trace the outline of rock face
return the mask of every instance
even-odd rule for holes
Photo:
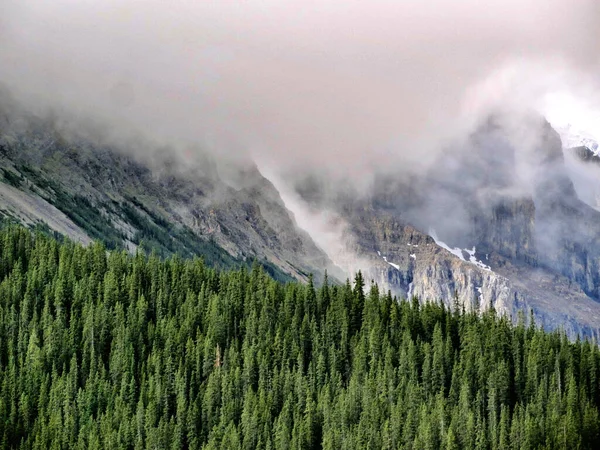
[[[572,338],[577,334],[596,337],[600,328],[600,213],[579,199],[566,169],[560,138],[547,123],[534,118],[527,124],[536,138],[524,148],[515,145],[502,125],[490,120],[461,147],[449,153],[425,175],[401,184],[390,178],[381,181],[370,198],[347,202],[346,196],[339,210],[348,223],[348,241],[362,261],[368,261],[367,277],[401,296],[416,296],[426,300],[442,300],[451,307],[457,298],[466,309],[494,307],[498,311],[516,318],[520,310],[527,314],[532,310],[537,322],[548,328],[563,327]]]
[[[400,297],[416,296],[427,301],[442,301],[450,307],[455,305],[455,297],[466,310],[494,308],[498,312],[516,319],[521,310],[527,317],[532,309],[537,323],[548,329],[562,328],[572,337],[579,335],[598,338],[600,330],[600,304],[585,294],[583,290],[569,279],[550,270],[505,258],[496,253],[479,255],[471,248],[446,250],[447,245],[395,218],[366,214],[360,219],[354,216],[352,232],[362,236],[353,249],[364,259],[369,262],[365,275],[366,280],[372,280]]]

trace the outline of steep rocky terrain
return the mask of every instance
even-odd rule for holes
[[[216,161],[196,150],[184,162],[170,150],[148,148],[131,157],[119,148],[96,143],[92,139],[65,132],[54,122],[30,116],[16,120],[5,114],[0,124],[0,194],[1,214],[7,218],[28,224],[45,223],[53,230],[85,243],[95,239],[103,240],[110,248],[126,248],[133,252],[139,247],[164,255],[179,253],[185,256],[200,255],[212,264],[228,267],[250,262],[256,258],[277,278],[285,279],[290,277],[306,280],[310,272],[319,278],[327,268],[334,277],[339,272],[305,232],[299,229],[272,184],[252,165],[241,165],[223,176]]]
[[[362,219],[354,218],[351,234],[361,236],[353,248],[369,266],[366,277],[402,296],[417,296],[423,299],[441,299],[452,308],[456,299],[467,309],[479,308],[486,309],[492,306],[498,311],[516,318],[520,310],[527,314],[532,309],[536,320],[548,329],[563,327],[572,338],[578,334],[597,337],[600,330],[600,303],[586,294],[578,285],[568,278],[546,268],[503,257],[496,252],[475,256],[474,248],[454,249],[398,219],[367,213]]]
[[[492,119],[486,123],[461,146],[448,152],[426,175],[400,181],[388,176],[378,180],[371,196],[356,201],[342,194],[326,206],[336,208],[347,222],[346,241],[363,266],[368,266],[368,277],[401,296],[415,295],[425,299],[441,299],[451,306],[456,298],[467,308],[494,308],[515,318],[520,310],[526,313],[532,310],[538,322],[549,328],[563,327],[570,335],[599,336],[600,321],[600,213],[579,198],[567,171],[559,135],[546,123],[533,117],[528,125],[537,138],[525,150],[511,142],[504,127]],[[318,184],[313,181],[299,185],[298,190],[307,202],[319,202]]]

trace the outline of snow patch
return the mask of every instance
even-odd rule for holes
[[[475,256],[476,247],[474,245],[471,250],[465,249],[469,256],[469,261],[482,269],[490,271],[491,270],[490,266],[489,266],[478,260]]]
[[[388,260],[386,256],[382,256],[383,260],[388,264],[396,269],[396,270],[400,270],[400,266],[389,261]],[[381,257],[381,253],[379,252],[378,253]]]
[[[465,261],[463,254],[461,249],[457,247],[453,248],[451,248],[445,243],[437,238],[437,233],[436,235],[435,230],[430,230],[429,234],[434,240],[437,245],[445,249],[459,258],[464,261]]]
[[[469,262],[484,270],[491,271],[491,267],[487,265],[480,261],[475,257],[476,247],[474,246],[470,249],[461,249],[457,247],[452,248],[442,241],[438,239],[435,230],[431,229],[429,233],[432,238],[433,238],[437,245],[445,249],[459,258],[465,262]],[[468,259],[465,259],[463,251],[468,254]]]
[[[599,137],[593,134],[576,127],[571,124],[568,124],[564,126],[557,126],[556,128],[560,136],[563,143],[563,148],[569,148],[581,146],[585,146],[592,151],[594,155],[599,156],[600,154]]]
[[[414,254],[410,254],[410,257],[416,260],[416,255]]]

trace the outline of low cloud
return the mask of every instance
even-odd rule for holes
[[[113,136],[130,136],[123,147],[143,149],[145,145],[132,145],[132,136],[176,148],[200,148],[230,161],[251,158],[277,179],[282,192],[307,174],[320,174],[335,186],[352,186],[358,193],[372,190],[380,173],[408,176],[426,171],[493,110],[512,111],[524,109],[545,109],[549,95],[562,90],[597,99],[597,80],[600,50],[600,3],[596,0],[433,0],[375,1],[305,0],[190,1],[126,0],[82,1],[78,0],[5,0],[0,18],[0,81],[28,109],[42,113],[50,109],[71,117],[88,118],[105,125]],[[519,138],[530,133],[518,126],[510,128]]]
[[[323,166],[346,175],[408,162],[416,164],[444,137],[456,131],[458,119],[467,121],[489,101],[515,101],[509,96],[535,97],[554,86],[543,86],[551,76],[545,75],[542,82],[535,78],[558,67],[565,73],[591,73],[600,56],[600,4],[594,0],[509,0],[485,2],[469,0],[341,2],[333,0],[217,2],[107,0],[102,2],[59,0],[50,3],[37,0],[8,0],[7,11],[3,11],[0,56],[4,62],[0,80],[22,99],[38,107],[59,107],[81,116],[91,116],[123,129],[134,129],[168,143],[200,143],[217,153],[250,151],[265,164],[294,169]]]

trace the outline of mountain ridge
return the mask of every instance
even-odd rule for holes
[[[80,138],[65,138],[50,124],[38,121],[34,127],[14,130],[5,124],[0,131],[0,163],[4,185],[10,185],[4,191],[21,191],[21,197],[53,211],[60,210],[68,216],[68,227],[53,227],[77,240],[101,239],[110,247],[124,247],[133,252],[140,244],[165,256],[178,252],[191,255],[201,254],[211,262],[225,267],[258,258],[280,277],[291,277],[306,280],[312,271],[320,279],[327,268],[335,276],[335,268],[324,254],[303,231],[299,230],[271,183],[262,176],[256,167],[243,167],[242,186],[232,187],[220,177],[214,161],[204,153],[198,161],[189,161],[185,173],[169,160],[169,155],[155,156],[151,163],[131,157],[113,148],[102,146]],[[51,222],[49,215],[38,215],[23,221],[27,223],[41,220]],[[19,211],[12,211],[19,218]]]

